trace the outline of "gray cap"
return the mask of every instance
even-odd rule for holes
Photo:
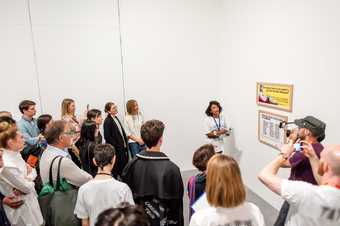
[[[293,122],[300,128],[304,128],[308,129],[317,137],[319,142],[320,142],[325,138],[325,134],[326,124],[322,121],[312,116],[305,116],[307,117],[301,119],[297,119]]]

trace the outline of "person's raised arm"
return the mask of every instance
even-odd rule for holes
[[[302,151],[305,156],[309,159],[312,169],[314,177],[318,184],[321,184],[321,177],[318,173],[318,172],[320,161],[312,145],[308,143],[303,141]]]
[[[281,155],[277,156],[273,161],[264,167],[261,171],[258,176],[259,179],[264,185],[277,194],[281,195],[281,187],[282,179],[278,176],[277,175],[278,171],[284,164],[286,160],[286,159],[285,155],[289,155],[292,151],[292,145],[288,144],[281,146]]]

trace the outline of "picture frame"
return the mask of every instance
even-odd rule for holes
[[[259,142],[270,146],[278,150],[279,150],[282,145],[286,143],[287,140],[286,133],[285,129],[279,128],[280,122],[284,121],[288,122],[288,116],[286,116],[266,111],[260,110],[259,109],[258,116],[258,138]]]
[[[267,83],[261,82],[257,82],[256,89],[256,101],[257,105],[275,109],[290,112],[292,112],[293,100],[293,94],[294,86],[290,84]]]

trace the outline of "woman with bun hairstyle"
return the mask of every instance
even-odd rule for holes
[[[12,125],[4,121],[0,123],[0,147],[3,151],[3,166],[0,171],[0,190],[3,195],[7,196],[11,195],[16,196],[18,200],[23,200],[23,204],[18,209],[14,209],[7,206],[4,206],[5,211],[8,218],[12,225],[19,226],[31,225],[38,226],[43,225],[43,220],[36,193],[33,180],[36,178],[36,171],[26,164],[26,163],[22,158],[20,152],[23,148],[25,142],[22,135],[18,131],[15,125]]]

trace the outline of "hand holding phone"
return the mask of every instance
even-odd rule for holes
[[[303,150],[302,145],[304,145],[300,142],[294,144],[294,148],[296,152],[299,152]]]

